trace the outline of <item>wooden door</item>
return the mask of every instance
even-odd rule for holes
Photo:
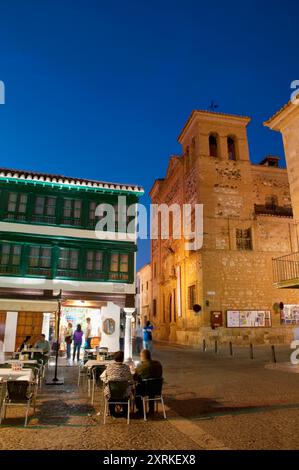
[[[5,328],[6,318],[6,311],[0,311],[0,341],[4,341]]]

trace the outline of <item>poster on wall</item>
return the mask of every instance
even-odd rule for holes
[[[227,327],[248,327],[254,328],[257,327],[271,327],[271,312],[269,311],[245,310],[243,311],[227,311]]]
[[[281,312],[281,323],[284,324],[299,324],[299,306],[297,305],[284,305],[284,307],[282,311]]]
[[[240,325],[240,321],[239,316],[240,312],[238,311],[227,311],[227,327],[239,327]]]

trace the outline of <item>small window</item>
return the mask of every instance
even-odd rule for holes
[[[120,280],[127,280],[129,277],[128,273],[129,273],[129,254],[113,253],[111,254],[110,267],[110,277],[111,279]]]
[[[75,199],[64,199],[63,210],[63,215],[62,224],[69,225],[75,225],[80,226],[81,224],[81,209],[82,205],[81,200]]]
[[[27,207],[27,200],[28,198],[27,194],[22,193],[10,192],[8,194],[7,216],[10,219],[25,220],[25,216]]]
[[[55,223],[56,219],[55,215],[56,211],[56,198],[54,197],[42,196],[37,196],[35,200],[34,212],[32,217],[33,221],[40,222],[42,222]]]
[[[210,156],[214,157],[218,157],[218,140],[216,135],[213,134],[209,136],[209,152]]]
[[[278,205],[278,197],[275,195],[271,195],[266,197],[266,201],[265,202],[266,208],[271,209],[275,209]]]
[[[8,243],[2,243],[0,246],[0,273],[8,273],[15,274],[19,273],[20,266],[21,262],[21,256],[22,246],[20,245]]]
[[[193,309],[193,307],[196,303],[196,286],[194,285],[192,285],[188,287],[188,309],[191,310]]]
[[[37,275],[48,276],[51,274],[51,247],[34,246],[29,247],[29,254],[27,270],[28,273]]]
[[[58,276],[66,277],[70,275],[73,277],[79,277],[78,263],[79,261],[79,250],[75,249],[61,248],[60,250],[58,264]]]
[[[90,278],[102,279],[104,278],[103,267],[103,252],[94,250],[88,250],[86,254],[86,270],[85,277]]]
[[[252,233],[250,228],[245,230],[241,229],[237,229],[236,232],[236,245],[238,250],[252,250]]]
[[[96,213],[97,202],[95,201],[90,201],[89,204],[89,225],[93,227],[95,226],[96,216],[95,211]]]
[[[103,253],[99,251],[93,251],[89,250],[87,252],[86,269],[89,271],[102,271],[103,267]]]
[[[228,158],[230,160],[236,160],[236,152],[235,139],[232,137],[228,137],[227,140]]]

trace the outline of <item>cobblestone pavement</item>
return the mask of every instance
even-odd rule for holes
[[[297,432],[299,417],[299,374],[289,371],[289,352],[287,348],[280,348],[277,352],[278,364],[271,364],[269,348],[260,347],[254,351],[255,359],[251,360],[247,349],[236,350],[233,358],[229,357],[228,352],[221,349],[216,356],[212,351],[202,352],[188,348],[158,344],[154,356],[162,361],[164,368],[165,386],[164,391],[168,419],[164,420],[161,414],[148,421],[132,419],[128,426],[123,418],[114,419],[108,417],[107,424],[103,426],[103,416],[96,414],[102,410],[100,393],[97,393],[95,405],[91,406],[85,388],[76,386],[78,367],[59,367],[59,373],[65,377],[65,386],[44,386],[39,396],[36,413],[30,420],[27,428],[23,427],[23,409],[9,409],[6,419],[0,429],[0,449],[148,449],[156,450],[179,449],[299,449],[299,439]]]

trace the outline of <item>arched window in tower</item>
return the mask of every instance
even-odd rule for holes
[[[214,157],[218,157],[218,142],[217,135],[211,134],[209,137],[209,152],[210,156]]]
[[[227,140],[228,158],[230,160],[236,160],[236,150],[235,139],[232,137],[228,137]]]

